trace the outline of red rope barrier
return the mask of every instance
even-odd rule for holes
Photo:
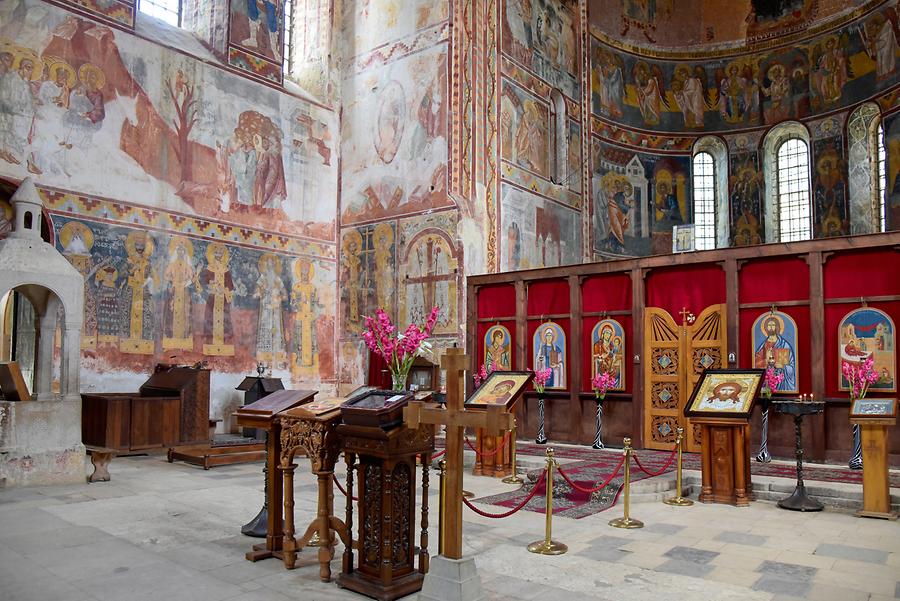
[[[613,473],[602,483],[593,489],[585,489],[574,483],[565,473],[561,468],[557,468],[557,470],[566,482],[575,489],[586,494],[591,494],[601,490],[609,485],[609,484],[618,473],[624,463],[625,456],[623,454]]]
[[[499,514],[493,514],[483,511],[472,504],[469,500],[464,497],[462,500],[467,507],[479,515],[489,518],[500,519],[508,517],[522,509],[537,493],[540,483],[546,479],[546,469],[545,469],[535,484],[533,489],[531,492],[519,505],[507,512]]]
[[[636,453],[632,455],[639,469],[640,469],[650,477],[655,477],[660,475],[664,473],[671,465],[677,453],[677,449],[673,450],[667,461],[660,471],[656,472],[651,472],[646,469],[641,463]]]
[[[338,480],[334,474],[332,474],[332,476],[333,480],[337,487],[343,495],[347,496],[348,495],[347,491],[343,488]],[[358,501],[358,497],[352,497],[353,502],[354,501]]]
[[[432,461],[437,459],[444,455],[446,453],[446,449],[442,450],[442,451],[431,456]]]
[[[507,433],[504,437],[500,444],[491,452],[481,453],[474,447],[466,435],[465,441],[471,450],[475,452],[477,456],[484,458],[489,458],[494,456],[504,449],[509,441],[511,431],[507,431]]]

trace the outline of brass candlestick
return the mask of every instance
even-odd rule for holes
[[[683,427],[678,426],[676,432],[677,432],[676,441],[677,453],[676,476],[676,496],[663,501],[665,504],[673,506],[689,506],[693,505],[693,501],[682,496],[682,468],[684,431]]]
[[[558,555],[566,553],[568,549],[567,545],[552,540],[553,489],[553,468],[556,463],[553,457],[555,453],[551,447],[546,450],[547,459],[546,474],[546,495],[545,512],[546,516],[545,523],[545,539],[533,542],[527,546],[529,552],[546,555]]]
[[[502,483],[520,485],[524,483],[524,480],[518,476],[517,471],[517,429],[515,421],[511,436],[512,440],[511,463],[512,471],[510,475],[502,479]]]
[[[631,442],[631,438],[624,438],[624,452],[625,456],[624,467],[624,517],[611,520],[608,525],[619,528],[632,529],[645,527],[643,522],[630,517],[630,462],[632,453]]]

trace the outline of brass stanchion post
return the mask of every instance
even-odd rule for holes
[[[683,468],[682,459],[684,435],[684,428],[679,426],[676,431],[677,432],[676,441],[677,454],[676,475],[676,496],[672,498],[666,499],[663,502],[668,505],[675,506],[689,506],[693,505],[693,501],[682,496],[682,472]]]
[[[517,473],[517,427],[514,421],[514,426],[511,435],[512,448],[511,455],[511,466],[512,470],[511,475],[503,479],[502,482],[508,484],[515,484],[520,485],[524,483],[524,481]]]
[[[531,543],[527,548],[529,552],[547,555],[558,555],[566,553],[568,549],[567,545],[552,540],[553,489],[553,469],[556,463],[553,457],[554,453],[553,448],[547,448],[546,453],[547,457],[546,476],[545,483],[546,487],[545,520],[545,539]]]
[[[438,554],[442,556],[444,548],[444,519],[445,515],[446,479],[446,461],[442,459],[439,463],[439,497],[438,520]]]
[[[609,523],[610,526],[628,529],[642,528],[644,525],[641,521],[630,518],[630,462],[632,453],[631,442],[631,438],[624,438],[624,452],[625,456],[624,465],[624,514],[622,518],[613,519]]]

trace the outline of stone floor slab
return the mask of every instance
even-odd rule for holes
[[[664,556],[680,561],[688,562],[698,564],[706,564],[719,555],[719,552],[680,546],[676,546],[664,553]]]
[[[750,546],[761,546],[766,542],[767,537],[742,532],[724,531],[715,536],[714,540],[728,543],[732,543]]]
[[[885,564],[888,556],[887,552],[879,550],[840,544],[823,543],[816,547],[815,554],[820,555],[838,558],[871,563],[881,564]]]

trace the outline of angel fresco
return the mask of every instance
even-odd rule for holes
[[[638,61],[633,68],[633,76],[637,92],[640,112],[646,125],[656,125],[660,122],[663,100],[661,93],[663,78],[663,73],[657,65],[650,66],[644,61]]]
[[[593,72],[594,82],[594,87],[599,105],[596,109],[599,113],[613,117],[622,117],[621,101],[624,97],[624,82],[621,58],[605,49],[597,48],[596,66]]]
[[[876,80],[880,81],[890,78],[896,70],[896,55],[898,44],[897,37],[900,26],[895,8],[889,7],[882,13],[878,13],[866,22],[859,30],[866,53],[876,63]]]
[[[791,96],[792,86],[785,67],[783,64],[776,62],[767,67],[765,80],[760,88],[764,97],[768,99],[763,111],[764,119],[766,124],[773,124],[791,118]]]
[[[707,78],[705,69],[701,66],[697,66],[692,71],[688,65],[679,65],[675,70],[674,76],[671,86],[672,91],[678,105],[682,112],[686,128],[704,128],[704,114],[707,108],[706,96],[707,98]]]
[[[839,37],[835,35],[828,37],[823,43],[819,43],[812,47],[811,58],[812,71],[810,75],[810,85],[816,97],[826,105],[831,105],[840,101],[844,86],[850,78],[849,65],[845,51],[849,44],[849,36],[845,33]]]

